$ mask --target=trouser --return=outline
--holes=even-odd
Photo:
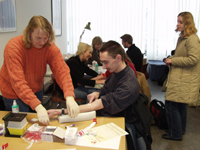
[[[81,99],[86,100],[86,103],[88,103],[87,96],[89,94],[97,90],[98,89],[92,88],[88,88],[84,86],[77,86],[74,90],[74,92],[76,99]]]
[[[187,104],[174,102],[165,100],[165,104],[166,114],[168,126],[169,128],[168,136],[171,138],[177,139],[181,139],[182,137],[182,135],[184,135],[186,131],[187,114]]]
[[[12,111],[13,100],[17,100],[16,101],[19,106],[19,111],[22,112],[34,112],[30,107],[30,106],[26,104],[20,99],[10,99],[3,97],[3,99],[6,111]],[[42,104],[43,100],[43,90],[40,91],[34,94],[38,97],[37,98],[41,101]]]

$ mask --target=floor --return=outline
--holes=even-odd
[[[173,141],[162,139],[161,137],[165,132],[165,131],[160,129],[156,126],[151,126],[151,132],[153,140],[152,146],[152,150],[198,150],[200,149],[200,109],[189,107],[188,106],[187,126],[186,133],[184,136],[182,141]],[[160,100],[164,102],[165,96],[165,92],[161,92],[161,88],[163,88],[157,84],[157,81],[152,81],[149,79],[147,80],[150,87],[152,97],[151,100],[156,99]],[[49,101],[45,103],[45,105],[46,109],[65,108],[66,106],[65,102],[58,103],[50,99]],[[52,86],[51,88],[50,86],[50,92],[51,90]]]
[[[161,137],[165,132],[164,130],[160,130],[157,126],[151,126],[151,132],[153,140],[152,146],[152,150],[199,150],[200,148],[200,109],[189,107],[187,109],[188,114],[187,115],[187,124],[186,133],[183,137],[183,140],[181,141],[173,141],[162,139]],[[164,102],[165,92],[161,92],[161,89],[162,87],[158,85],[156,81],[151,81],[150,79],[146,80],[148,81],[150,88],[152,96],[152,100],[155,99],[156,99],[160,100]]]

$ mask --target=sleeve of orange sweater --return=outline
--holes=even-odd
[[[41,103],[39,100],[35,95],[28,85],[27,81],[26,81],[24,73],[24,68],[23,70],[24,65],[23,56],[22,58],[23,53],[20,53],[19,49],[23,48],[22,47],[22,43],[16,42],[15,39],[13,39],[6,45],[4,53],[4,61],[6,65],[7,71],[8,71],[9,81],[14,91],[21,100],[28,105],[34,110],[36,106],[40,104]]]
[[[54,45],[52,44],[49,51],[48,64],[49,64],[52,71],[55,79],[58,84],[63,91],[65,99],[67,96],[71,96],[75,97],[74,92],[74,88],[72,82],[71,76],[70,74],[70,70],[68,66],[65,62],[59,48],[54,44]]]

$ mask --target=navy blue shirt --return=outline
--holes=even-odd
[[[133,70],[127,65],[123,70],[118,73],[114,73],[106,80],[104,85],[102,89],[100,91],[100,97],[102,100],[102,101],[104,108],[100,110],[98,110],[97,114],[99,114],[103,116],[114,116],[119,113],[121,112],[131,105],[136,101],[139,99],[140,87],[139,83],[137,79]]]

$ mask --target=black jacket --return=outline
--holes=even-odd
[[[76,88],[78,83],[82,85],[94,86],[95,84],[95,80],[92,80],[84,78],[84,73],[85,73],[90,76],[95,77],[99,74],[88,67],[88,66],[84,64],[86,62],[81,62],[79,56],[74,56],[70,58],[66,61],[66,62],[70,69],[70,72],[72,80],[74,87],[75,88]]]
[[[147,107],[148,102],[148,98],[146,95],[142,94],[140,94],[140,98],[133,104],[124,112],[125,120],[127,122],[134,125],[135,128],[137,133],[136,132],[137,137],[143,137],[146,143],[147,150],[151,150],[152,137],[151,136],[150,126],[153,120],[153,116]]]
[[[128,49],[127,52],[126,52],[128,56],[131,60],[134,65],[135,65],[136,71],[140,71],[141,72],[143,61],[143,55],[138,47],[134,46],[136,45],[135,44],[131,45]]]

